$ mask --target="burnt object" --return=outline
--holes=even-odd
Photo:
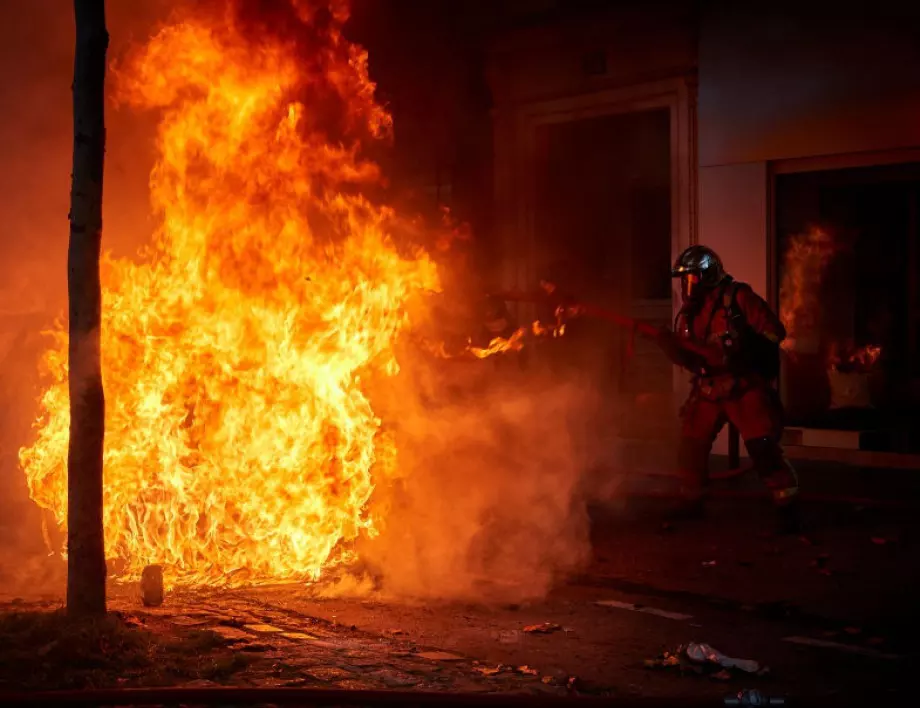
[[[162,605],[164,600],[163,570],[161,566],[157,565],[149,565],[143,569],[141,580],[141,591],[143,605],[149,607],[157,607]]]

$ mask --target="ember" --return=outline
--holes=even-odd
[[[348,15],[346,3],[334,2],[330,18],[305,32],[322,43],[305,63],[293,44],[264,31],[250,41],[243,21],[231,12],[210,17],[202,10],[162,29],[116,76],[120,97],[132,106],[159,109],[158,158],[150,178],[151,201],[161,223],[154,241],[137,263],[105,256],[102,352],[107,400],[104,514],[107,556],[124,560],[126,579],[137,579],[146,565],[162,565],[168,583],[236,584],[319,577],[325,567],[348,558],[347,542],[376,529],[366,507],[376,484],[395,474],[395,449],[366,395],[365,380],[398,372],[394,341],[409,325],[412,296],[440,288],[436,266],[423,250],[398,248],[391,235],[397,215],[368,201],[359,191],[379,182],[378,166],[359,157],[362,137],[387,138],[391,118],[374,100],[365,53],[342,38],[340,30]],[[43,364],[51,382],[42,395],[36,441],[19,454],[33,499],[65,525],[68,415],[66,326],[58,325]],[[317,14],[296,1],[290,13],[308,26]],[[330,112],[338,117],[336,140],[323,127]],[[320,100],[339,104],[327,112]]]

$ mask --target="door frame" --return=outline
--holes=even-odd
[[[506,104],[493,110],[494,170],[494,236],[500,253],[499,286],[509,289],[527,289],[533,287],[536,277],[536,141],[537,129],[542,126],[626,113],[666,108],[670,117],[671,199],[671,250],[672,260],[688,246],[698,243],[697,78],[695,72],[665,79],[580,93],[561,97]],[[673,376],[674,405],[688,391],[687,377],[675,369]],[[680,306],[679,293],[672,289],[671,305],[673,318]]]

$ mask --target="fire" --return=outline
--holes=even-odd
[[[559,337],[563,336],[565,329],[564,323],[553,327],[543,326],[539,321],[535,321],[528,327],[520,327],[507,338],[501,337],[493,338],[487,347],[482,348],[469,345],[468,349],[476,358],[483,359],[493,355],[510,351],[519,351],[523,348],[528,334],[537,337],[546,336]]]
[[[841,348],[834,344],[830,348],[828,359],[830,370],[841,373],[867,373],[871,371],[882,355],[882,347],[874,345],[866,345],[862,347],[848,350],[841,352]]]
[[[833,240],[824,230],[814,228],[803,234],[790,237],[783,258],[780,291],[780,316],[788,334],[782,345],[783,349],[793,352],[796,348],[797,339],[807,332],[813,332],[817,330],[816,316],[820,309],[819,299],[822,277],[836,250]]]
[[[306,62],[295,44],[264,31],[252,42],[241,19],[229,11],[217,19],[199,12],[162,29],[116,77],[121,99],[136,107],[159,109],[158,158],[150,178],[151,203],[161,223],[153,242],[135,262],[104,256],[102,354],[107,401],[104,516],[107,556],[123,563],[125,579],[135,579],[147,564],[164,565],[169,583],[235,584],[318,578],[325,567],[349,558],[348,544],[361,533],[374,534],[376,521],[367,510],[374,486],[396,474],[394,442],[383,431],[364,388],[368,379],[397,374],[394,342],[410,326],[413,297],[440,287],[436,265],[421,248],[398,247],[393,235],[397,215],[360,195],[381,180],[377,165],[360,157],[361,139],[386,139],[391,128],[389,114],[374,102],[365,53],[341,37],[348,7],[336,0],[321,25],[308,27],[321,41]],[[68,425],[66,330],[61,324],[43,361],[50,383],[41,397],[36,440],[19,454],[33,499],[65,526]],[[302,0],[292,0],[293,11],[302,23],[320,22]],[[328,102],[335,103],[337,139],[328,138]]]

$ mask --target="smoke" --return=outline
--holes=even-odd
[[[382,535],[361,545],[361,556],[387,596],[495,601],[515,601],[543,596],[557,579],[582,567],[589,553],[587,503],[584,473],[596,455],[589,436],[584,435],[595,397],[588,385],[538,369],[533,358],[523,367],[518,355],[503,355],[484,361],[466,362],[410,358],[382,408],[383,419],[397,437],[403,477],[392,488],[380,489],[374,510],[383,518]]]

